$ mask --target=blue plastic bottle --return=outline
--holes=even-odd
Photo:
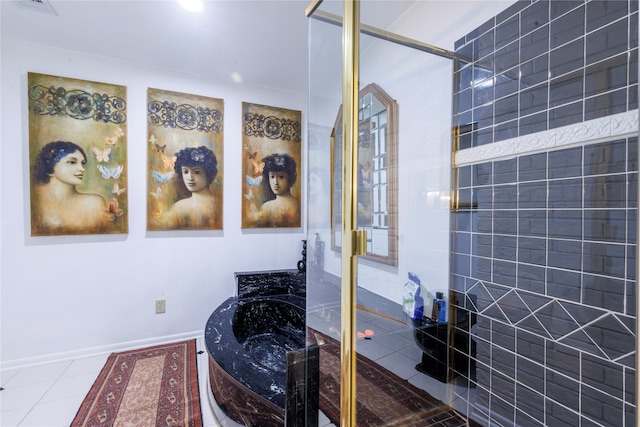
[[[423,318],[424,304],[424,300],[422,296],[420,294],[420,290],[418,287],[418,290],[415,295],[415,304],[413,320],[422,320]]]
[[[436,320],[432,318],[433,321],[437,321],[438,323],[447,322],[447,304],[445,300],[442,292],[436,292],[436,297],[433,301],[433,311],[436,316]]]

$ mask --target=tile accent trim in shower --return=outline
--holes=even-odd
[[[537,152],[569,147],[575,145],[584,145],[601,142],[614,138],[627,137],[637,135],[639,130],[639,110],[635,109],[627,112],[621,113],[531,134],[483,145],[460,150],[454,153],[454,166],[458,167],[490,161],[501,160],[516,156],[532,154]]]

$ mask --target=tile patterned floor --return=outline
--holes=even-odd
[[[0,385],[3,389],[0,393],[0,426],[62,427],[70,425],[81,403],[107,360],[108,354],[30,367],[21,369],[0,371]],[[412,331],[406,324],[358,310],[357,331],[371,330],[375,332],[371,339],[358,339],[357,351],[417,386],[424,389],[440,400],[448,401],[464,394],[464,390],[453,390],[440,382],[415,370],[415,366],[420,360],[421,354],[413,339]],[[235,427],[239,425],[226,417],[216,406],[210,404],[206,355],[203,338],[198,338],[197,343],[198,350],[205,350],[203,354],[198,355],[202,410],[204,427],[224,426]],[[309,314],[308,325],[338,339],[339,311],[334,308],[324,308]],[[332,426],[327,417],[320,413],[320,427]]]

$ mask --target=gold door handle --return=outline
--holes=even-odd
[[[353,246],[352,244],[353,251],[353,255],[357,256],[360,255],[366,255],[367,251],[367,235],[366,230],[355,230],[352,232],[353,240]]]

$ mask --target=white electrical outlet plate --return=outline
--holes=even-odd
[[[161,314],[166,312],[166,300],[164,299],[158,299],[160,300],[156,300],[156,314]]]

